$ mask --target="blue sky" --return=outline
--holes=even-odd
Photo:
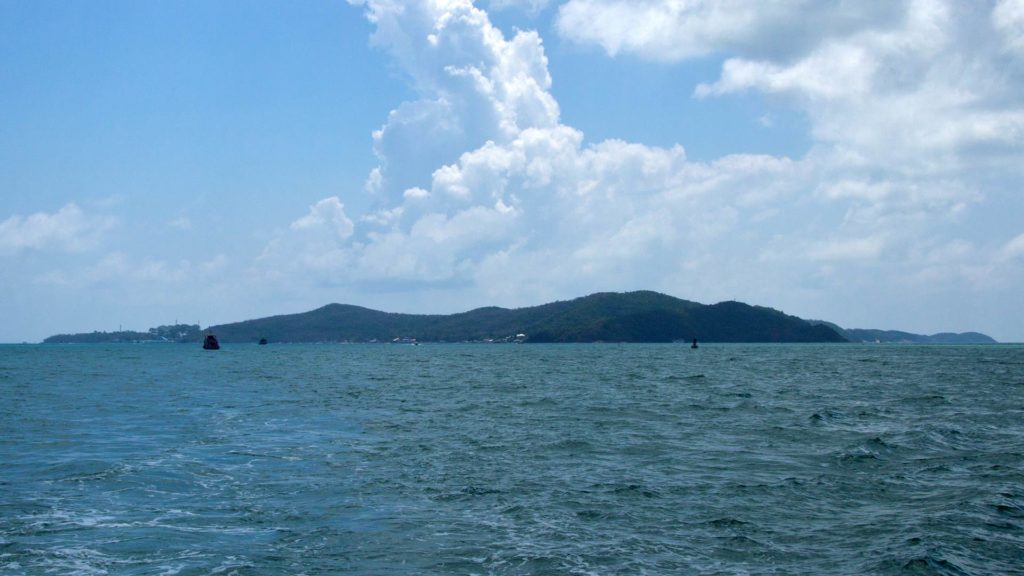
[[[399,312],[455,312],[482,305],[525,306],[607,290],[651,289],[706,303],[736,299],[838,324],[925,332],[979,330],[1005,341],[1024,341],[1024,153],[1024,0],[787,1],[549,0],[316,1],[32,2],[0,3],[0,341],[37,341],[51,333],[148,327],[177,321],[209,325],[345,302]]]

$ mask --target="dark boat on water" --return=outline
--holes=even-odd
[[[211,333],[206,336],[203,343],[203,349],[208,350],[219,350],[220,346],[216,336]]]
[[[267,345],[268,343],[267,339],[265,338],[261,338],[258,343],[260,345]]]

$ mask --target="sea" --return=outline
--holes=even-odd
[[[226,344],[220,351],[203,351],[198,344],[0,345],[0,575],[463,575],[860,574],[965,575],[1024,574],[1024,346],[831,345],[690,345]]]

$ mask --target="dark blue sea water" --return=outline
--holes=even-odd
[[[697,350],[671,345],[229,345],[215,353],[190,345],[0,346],[0,574],[381,574],[1024,574],[1024,346],[706,345]]]

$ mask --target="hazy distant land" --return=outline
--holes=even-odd
[[[773,309],[732,301],[706,305],[650,291],[622,293],[598,293],[572,300],[516,309],[487,307],[450,315],[426,315],[389,313],[351,305],[331,304],[308,312],[268,317],[209,327],[222,342],[255,342],[263,338],[273,342],[505,342],[551,343],[560,342],[623,342],[650,343],[697,340],[704,342],[850,342],[951,343],[996,343],[991,337],[978,333],[920,335],[896,331],[845,329],[829,322],[805,320]],[[43,340],[47,343],[145,342],[199,342],[203,332],[198,325],[172,325],[141,332],[126,331],[55,335]]]
[[[824,323],[831,327],[851,342],[909,343],[928,344],[994,344],[998,342],[987,335],[977,332],[970,332],[958,333],[946,332],[929,335],[923,335],[893,330],[865,329],[844,329],[829,323]]]

